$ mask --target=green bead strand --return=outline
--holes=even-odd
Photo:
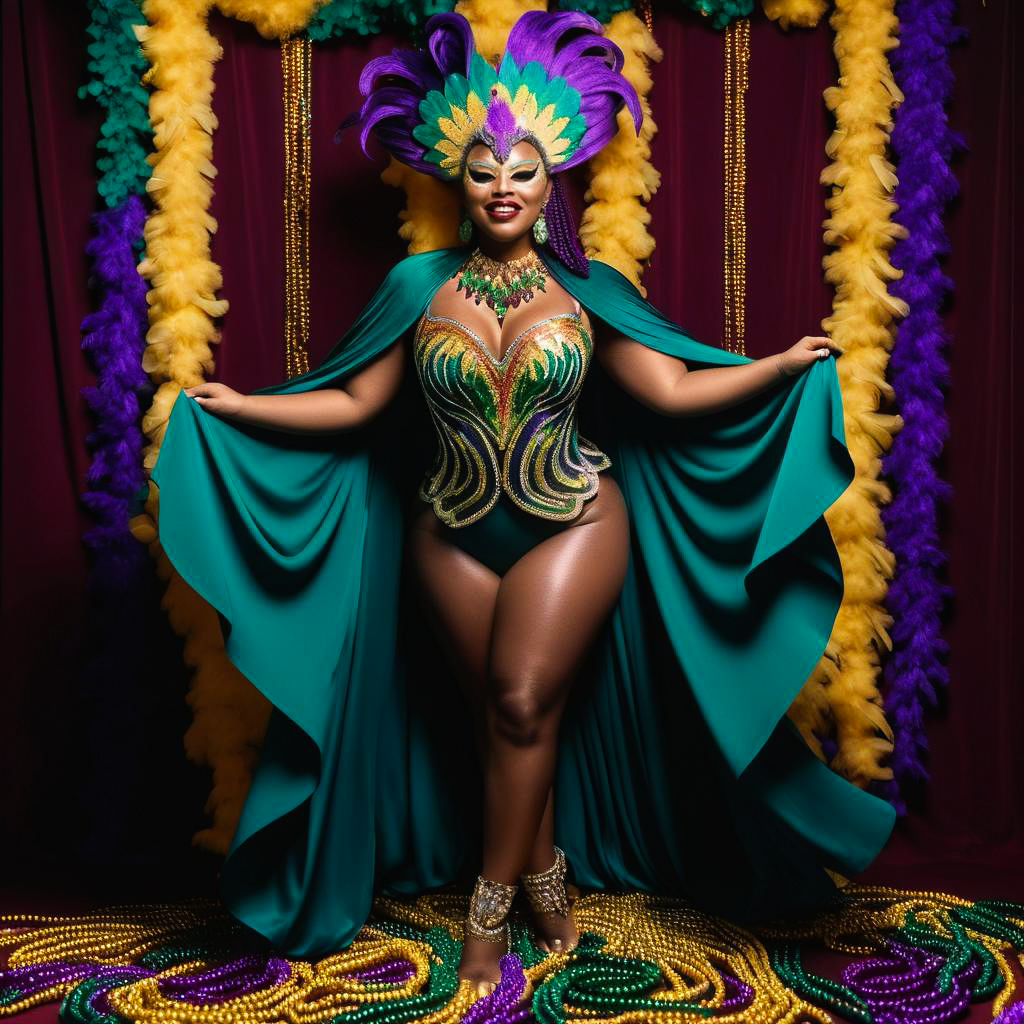
[[[769,949],[769,957],[775,972],[785,985],[816,1006],[833,1010],[848,1019],[873,1024],[874,1018],[866,1001],[850,988],[834,980],[806,972],[803,967],[801,946],[797,943],[788,943]]]
[[[120,984],[132,984],[136,979],[115,975],[98,974],[82,980],[75,985],[62,1001],[58,1013],[58,1017],[62,1024],[121,1024],[121,1018],[111,1013],[100,1013],[90,1002],[98,989],[114,987]]]

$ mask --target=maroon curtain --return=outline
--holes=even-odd
[[[88,668],[101,625],[86,617],[87,553],[79,538],[89,519],[79,502],[87,461],[88,414],[79,391],[94,378],[80,351],[79,322],[92,306],[83,251],[94,200],[94,140],[100,114],[74,93],[85,78],[85,6],[4,0],[4,262],[3,615],[5,824],[25,855],[66,861],[87,856],[72,824],[87,832],[100,816],[111,834],[136,838],[109,848],[108,857],[179,862],[201,820],[206,773],[186,763],[180,740],[188,719],[180,644],[165,625],[157,580],[145,596],[145,659],[126,658],[110,688]],[[1024,745],[1017,739],[1024,713],[1019,653],[1011,648],[1021,610],[1022,546],[1015,544],[1014,516],[1022,491],[1013,445],[1022,428],[1022,368],[1014,353],[1012,269],[1020,246],[1014,220],[1020,135],[1013,118],[1019,78],[1012,49],[1021,6],[992,0],[962,5],[959,17],[971,36],[955,49],[956,93],[950,117],[972,148],[956,162],[962,193],[947,218],[953,249],[946,265],[957,291],[946,317],[952,333],[951,439],[941,471],[956,489],[942,531],[956,598],[946,625],[953,683],[929,723],[931,777],[882,859],[962,858],[965,862],[1024,863]],[[832,299],[821,269],[825,189],[818,183],[831,121],[820,94],[836,75],[830,27],[783,33],[759,14],[753,18],[748,116],[747,248],[747,353],[760,357],[819,331]],[[247,25],[215,15],[210,24],[226,50],[216,70],[216,178],[214,256],[225,272],[223,294],[231,303],[216,356],[217,377],[244,391],[283,379],[281,49]],[[668,1],[655,9],[655,34],[666,55],[653,74],[654,160],[663,182],[651,205],[657,248],[645,279],[651,300],[705,343],[722,343],[722,35]],[[402,198],[360,154],[354,134],[333,145],[336,123],[357,104],[356,75],[367,58],[391,47],[390,37],[314,47],[311,363],[324,357],[405,247],[395,231]],[[140,780],[121,800],[104,800],[114,773]],[[95,764],[82,783],[84,756]]]

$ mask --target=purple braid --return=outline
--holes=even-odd
[[[572,272],[583,277],[589,277],[589,265],[579,241],[577,228],[560,180],[560,174],[552,174],[552,189],[545,208],[545,218],[548,229],[548,239],[546,245],[559,260]]]

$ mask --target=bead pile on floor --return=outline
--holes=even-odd
[[[285,1019],[300,1024],[343,1020],[347,1024],[505,1024],[534,1019],[540,1024],[571,1021],[678,1022],[704,1020],[745,1022],[850,1021],[866,1024],[939,1024],[962,1017],[969,1003],[993,1001],[993,1016],[1003,1024],[1024,1024],[1024,1006],[1007,956],[1013,955],[1024,967],[1024,904],[995,899],[972,902],[949,894],[850,884],[838,891],[835,910],[752,931],[674,900],[643,894],[590,893],[574,905],[582,941],[570,954],[544,954],[533,945],[521,921],[512,923],[513,949],[502,960],[502,982],[491,995],[478,999],[457,978],[466,895],[428,893],[409,903],[381,896],[359,938],[346,950],[313,963],[277,956],[212,900],[113,906],[82,916],[7,915],[0,919],[0,948],[9,950],[8,966],[0,972],[0,1018],[58,999],[62,1022],[114,1024],[121,1021],[257,1024]],[[843,970],[841,983],[809,973],[802,965],[802,953],[813,945],[858,957]]]

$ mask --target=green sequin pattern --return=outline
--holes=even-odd
[[[431,502],[439,518],[449,526],[465,526],[486,514],[504,492],[517,507],[541,517],[560,520],[576,518],[586,500],[598,493],[598,473],[612,464],[604,454],[577,434],[575,405],[592,355],[593,341],[578,314],[568,313],[546,318],[517,335],[499,361],[475,333],[456,319],[425,314],[416,330],[414,348],[416,368],[437,433],[438,449],[435,462],[419,490],[421,499]]]

